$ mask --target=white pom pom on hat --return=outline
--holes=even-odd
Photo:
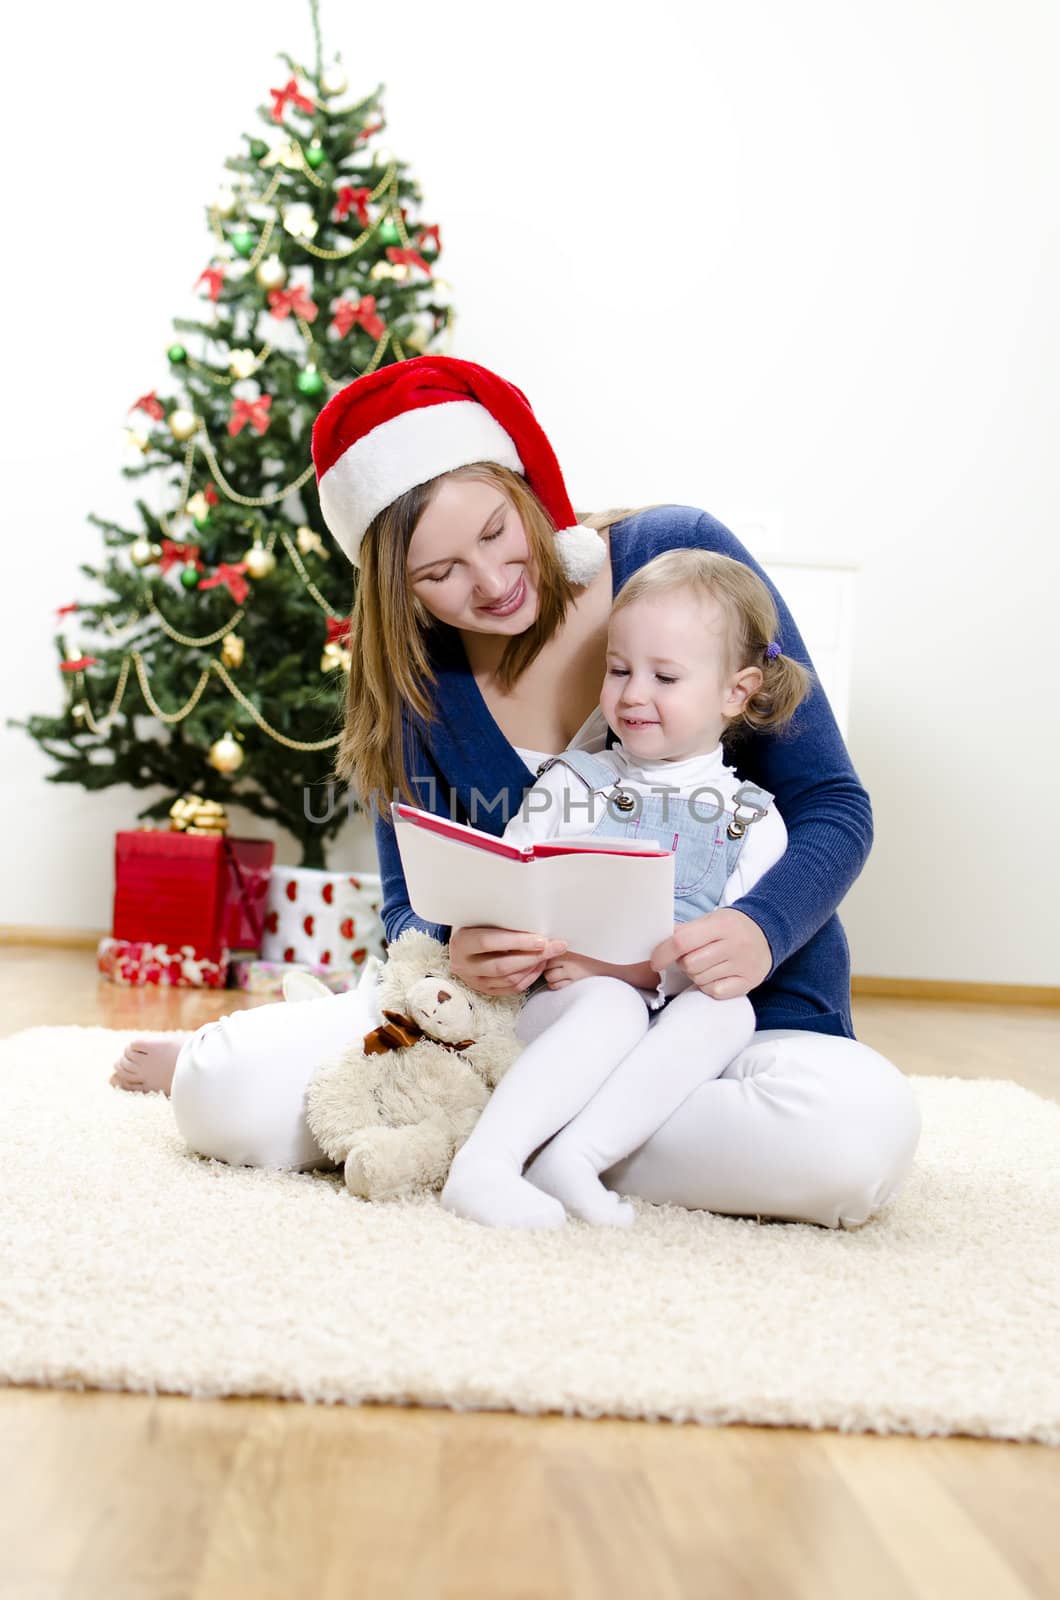
[[[555,523],[557,555],[570,582],[586,586],[602,568],[607,549],[596,530],[577,524],[558,461],[525,396],[517,387],[475,363],[452,357],[427,355],[394,363],[355,380],[333,396],[315,420],[312,449],[323,516],[337,543],[355,566],[365,530],[379,512],[410,489],[455,468],[489,460],[522,474]]]

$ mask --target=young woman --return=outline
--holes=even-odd
[[[772,590],[785,655],[813,669],[785,602],[738,540],[704,511],[669,504],[576,521],[556,458],[522,391],[475,363],[428,355],[380,369],[338,392],[318,417],[312,445],[325,521],[358,572],[348,704],[337,768],[375,813],[387,939],[417,925],[448,941],[453,972],[483,993],[525,991],[563,949],[519,930],[433,927],[411,910],[387,808],[393,794],[500,835],[516,812],[539,764],[570,747],[598,751],[611,741],[598,710],[611,602],[633,572],[667,549],[715,550],[751,567]],[[719,1076],[701,1084],[640,1148],[600,1176],[613,1192],[725,1213],[857,1226],[887,1201],[909,1172],[921,1127],[911,1086],[893,1064],[855,1039],[850,1016],[849,951],[835,909],[861,870],[872,840],[871,810],[822,690],[816,685],[785,730],[755,732],[739,743],[741,775],[774,795],[789,835],[783,856],[738,902],[684,923],[652,955],[658,970],[676,964],[703,993],[716,999],[749,996],[757,1030]],[[181,1134],[199,1152],[235,1163],[305,1168],[327,1164],[304,1122],[304,1090],[319,1061],[377,1021],[370,993],[231,1014],[181,1041],[136,1041],[117,1068],[122,1087],[168,1088]]]

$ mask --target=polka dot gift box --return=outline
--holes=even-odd
[[[370,954],[382,957],[385,944],[379,911],[383,894],[378,873],[335,873],[309,868],[274,867],[271,872],[260,954],[263,961],[282,963],[307,962],[339,972],[361,966]]]

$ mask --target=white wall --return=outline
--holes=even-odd
[[[843,910],[857,973],[1043,984],[1060,982],[1056,669],[1058,439],[1057,12],[1049,0],[897,0],[884,10],[828,0],[534,6],[405,1],[390,25],[323,0],[324,39],[342,51],[355,89],[388,83],[389,143],[417,169],[461,315],[453,351],[495,367],[524,387],[551,434],[578,507],[672,499],[771,527],[769,556],[860,564],[850,747],[875,804],[877,845]],[[162,353],[209,249],[203,210],[267,86],[280,81],[276,49],[310,56],[308,6],[262,0],[252,9],[191,1],[147,14],[129,0],[66,13],[59,52],[51,13],[19,14],[6,105],[22,153],[8,165],[4,409],[8,582],[2,589],[6,711],[55,708],[61,695],[50,647],[53,608],[84,591],[76,566],[100,549],[85,512],[119,512],[131,493],[117,471],[126,406],[166,375]],[[131,792],[92,795],[43,784],[47,762],[24,735],[3,729],[2,922],[107,926],[112,835],[145,801]],[[349,838],[343,859],[365,867],[365,844]]]

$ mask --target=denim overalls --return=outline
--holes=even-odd
[[[567,750],[538,768],[538,776],[560,761],[590,785],[592,796],[575,793],[569,815],[585,815],[585,833],[594,837],[616,837],[645,840],[675,853],[674,923],[686,922],[716,909],[742,850],[748,827],[768,809],[774,798],[770,792],[744,781],[726,810],[721,791],[705,785],[691,792],[689,798],[670,793],[641,794],[623,788],[614,770],[597,756],[581,750]]]

